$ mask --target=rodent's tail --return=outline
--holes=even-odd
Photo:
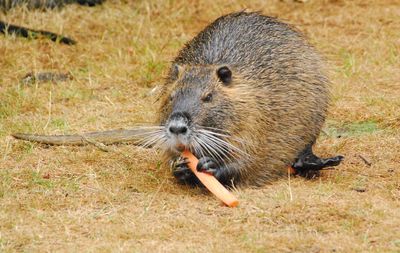
[[[0,33],[7,34],[14,34],[17,36],[21,36],[27,38],[31,38],[36,39],[40,37],[45,37],[55,42],[58,42],[69,45],[73,45],[77,43],[76,41],[70,38],[50,32],[41,30],[36,30],[20,26],[13,25],[2,21],[0,21]]]
[[[96,142],[107,144],[123,143],[127,142],[132,143],[139,145],[143,143],[143,138],[149,131],[144,128],[136,128],[138,129],[124,130],[126,129],[113,130],[98,132],[93,132],[81,134],[69,135],[40,135],[28,134],[20,133],[12,134],[13,137],[17,139],[40,143],[44,144],[55,145],[85,145],[89,143]]]

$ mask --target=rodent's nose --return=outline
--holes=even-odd
[[[178,135],[181,134],[185,134],[187,131],[188,130],[186,126],[181,126],[183,125],[177,126],[172,125],[172,126],[169,127],[169,131],[174,134]]]
[[[184,135],[188,133],[190,129],[189,130],[190,124],[190,115],[186,112],[173,112],[169,118],[169,123],[167,127],[168,128],[168,132],[175,135]]]

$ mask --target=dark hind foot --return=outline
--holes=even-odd
[[[307,177],[311,177],[318,174],[319,171],[327,167],[331,167],[339,165],[344,158],[343,156],[337,156],[329,158],[323,159],[325,158],[320,158],[315,155],[312,150],[312,144],[310,144],[301,152],[296,160],[292,165],[296,175]]]

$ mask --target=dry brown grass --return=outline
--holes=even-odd
[[[309,1],[303,5],[287,1],[236,1],[232,3],[211,0],[197,1],[139,1],[124,3],[110,0],[100,8],[69,6],[61,11],[35,12],[16,10],[0,17],[14,23],[65,33],[78,40],[79,45],[71,47],[54,44],[45,40],[31,41],[24,39],[0,36],[0,252],[98,251],[103,252],[208,252],[400,252],[400,55],[400,3],[395,0],[344,1],[340,0]],[[306,34],[317,48],[325,54],[332,68],[333,102],[325,129],[317,145],[317,152],[322,155],[344,154],[346,161],[335,170],[323,172],[320,178],[313,180],[292,177],[290,186],[285,179],[259,189],[243,189],[237,192],[242,205],[235,209],[222,208],[213,197],[201,191],[178,186],[171,177],[169,171],[160,167],[156,153],[131,146],[117,146],[119,153],[105,153],[93,147],[47,147],[13,140],[8,135],[18,131],[56,134],[118,128],[151,121],[156,107],[146,93],[161,81],[170,61],[182,45],[207,24],[222,14],[245,8],[278,17],[295,25]],[[43,70],[71,71],[75,80],[66,83],[23,86],[17,81],[28,72]],[[360,155],[373,164],[368,167]]]

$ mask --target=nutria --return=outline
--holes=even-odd
[[[318,136],[326,116],[329,100],[329,81],[325,74],[322,59],[301,33],[290,26],[275,19],[258,13],[238,12],[220,17],[202,31],[183,48],[173,62],[158,100],[160,104],[158,126],[139,137],[144,145],[160,147],[164,152],[166,160],[174,161],[173,173],[180,183],[194,184],[198,182],[180,155],[182,149],[190,149],[199,159],[198,170],[213,174],[221,183],[228,184],[260,185],[287,174],[287,168],[291,165],[300,173],[338,165],[344,157],[340,156],[324,159],[319,158],[313,154],[312,147]],[[66,144],[75,137],[75,144],[82,143],[88,137],[98,140],[93,132],[91,136],[50,137],[27,135],[14,135],[19,138],[53,144],[61,137]],[[137,131],[125,132],[132,140],[138,137]]]

